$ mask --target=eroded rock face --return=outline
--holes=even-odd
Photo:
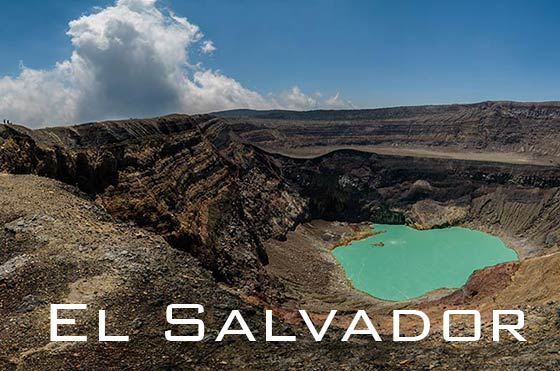
[[[284,175],[299,187],[301,193],[309,198],[311,215],[315,218],[323,218],[334,220],[371,221],[382,223],[406,223],[421,228],[443,227],[451,225],[464,224],[516,239],[521,238],[526,246],[524,256],[549,252],[548,247],[557,247],[557,228],[553,225],[560,223],[560,213],[558,207],[558,183],[560,179],[560,171],[554,167],[477,162],[471,161],[375,155],[363,152],[347,150],[334,152],[314,159],[283,159]]]
[[[486,225],[490,228],[498,228],[518,237],[534,241],[537,245],[549,248],[558,246],[558,218],[560,214],[560,195],[558,187],[547,188],[525,187],[505,187],[501,186],[493,189],[489,192],[473,199],[471,215],[482,225]]]
[[[429,199],[425,199],[414,203],[406,213],[407,223],[417,229],[427,229],[440,228],[459,224],[465,221],[469,212],[469,205],[443,204]]]
[[[266,291],[270,285],[261,268],[268,260],[262,245],[262,240],[282,235],[304,216],[307,203],[286,185],[276,165],[253,148],[238,141],[223,122],[211,116],[169,116],[152,120],[122,121],[34,131],[5,127],[0,150],[0,168],[11,173],[30,173],[55,178],[77,186],[97,197],[100,203],[115,217],[136,222],[140,226],[158,233],[177,249],[189,251],[214,273],[215,277],[251,291]]]
[[[560,135],[557,129],[557,124],[560,117],[560,106],[557,102],[541,103],[495,102],[483,102],[474,104],[463,104],[432,106],[398,107],[367,110],[325,110],[304,112],[282,111],[263,112],[253,111],[232,111],[219,114],[230,118],[236,133],[251,142],[267,148],[282,149],[315,146],[365,145],[379,145],[430,149],[436,148],[463,151],[508,152],[530,154],[537,156],[560,156]]]

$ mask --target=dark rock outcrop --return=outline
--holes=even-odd
[[[58,179],[77,186],[96,197],[103,206],[117,218],[134,221],[140,226],[162,235],[172,246],[196,256],[218,279],[253,291],[262,292],[268,289],[270,284],[261,268],[268,260],[262,245],[264,239],[281,236],[304,216],[306,208],[305,201],[292,192],[280,175],[278,167],[261,152],[237,140],[226,124],[211,116],[184,116],[176,115],[149,120],[135,120],[89,124],[66,128],[57,128],[32,131],[4,126],[2,133],[3,140],[0,144],[0,170],[16,174],[29,173]]]

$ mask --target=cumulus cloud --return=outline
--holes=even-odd
[[[20,75],[16,78],[4,77],[0,79],[0,116],[18,122],[39,125],[45,122],[43,118],[56,122],[64,123],[71,122],[76,119],[77,98],[80,92],[71,84],[73,78],[70,63],[58,64],[52,71],[34,70],[21,66]]]
[[[150,116],[176,112],[196,113],[237,108],[269,109],[274,108],[310,109],[322,106],[333,106],[345,103],[337,95],[322,101],[319,95],[306,95],[297,86],[282,94],[264,96],[245,87],[237,81],[217,71],[205,68],[199,63],[192,63],[189,58],[189,51],[197,47],[204,54],[212,53],[216,48],[211,40],[206,40],[198,26],[171,12],[158,7],[155,0],[117,0],[114,5],[103,8],[97,8],[91,13],[70,22],[67,33],[74,48],[71,56],[48,70],[35,70],[22,66],[18,77],[0,77],[0,115],[13,121],[35,126],[62,124],[111,118]]]
[[[201,51],[206,54],[210,54],[216,50],[216,48],[211,40],[207,40],[203,42],[200,48]]]

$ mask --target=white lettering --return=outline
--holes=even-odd
[[[198,319],[177,319],[173,318],[173,309],[196,309],[199,314],[203,313],[204,309],[202,305],[198,304],[172,304],[167,307],[166,312],[166,318],[168,323],[174,325],[196,325],[198,330],[197,335],[187,336],[178,336],[172,335],[171,330],[167,330],[165,333],[166,340],[174,342],[194,342],[203,340],[205,332],[205,327],[203,321]]]
[[[238,310],[232,310],[226,322],[219,333],[216,339],[216,343],[222,341],[224,336],[229,334],[236,335],[244,335],[252,342],[256,341],[254,337],[243,318]],[[231,330],[229,329],[234,319],[236,319],[241,326],[241,330]]]
[[[299,310],[299,311],[307,326],[316,341],[319,342],[322,340],[325,334],[336,314],[338,310],[331,310],[328,316],[319,333],[317,331],[314,325],[309,316],[305,310]]]
[[[428,335],[430,327],[430,321],[426,314],[420,311],[414,310],[395,310],[393,313],[393,340],[397,342],[413,342],[418,341],[424,339]],[[423,329],[421,334],[413,337],[400,336],[400,314],[405,315],[415,315],[419,317],[423,320]]]
[[[273,323],[273,314],[271,310],[266,310],[266,341],[275,342],[285,342],[283,341],[289,342],[296,341],[296,337],[294,336],[277,336],[273,335],[273,331],[272,327]]]
[[[372,335],[375,341],[382,341],[376,330],[371,322],[371,321],[364,310],[358,310],[355,316],[343,337],[342,341],[348,341],[351,335],[358,334],[367,334]],[[357,330],[355,329],[361,318],[366,325],[367,330]]]
[[[58,314],[58,310],[83,310],[87,309],[87,304],[51,304],[50,331],[50,337],[51,341],[56,342],[83,342],[87,341],[87,336],[58,336],[58,325],[66,324],[67,325],[74,325],[77,321],[74,319],[61,319],[57,318]]]
[[[106,314],[105,310],[100,310],[99,313],[99,341],[114,342],[128,342],[130,337],[126,336],[107,336],[106,333]]]
[[[525,342],[527,340],[516,331],[516,330],[524,328],[524,313],[519,310],[493,310],[493,341],[498,342],[500,339],[500,329],[504,329],[508,331],[519,341]],[[516,315],[518,320],[516,325],[504,325],[500,324],[500,314],[509,315]]]
[[[479,312],[475,310],[449,310],[444,312],[443,325],[443,336],[446,341],[465,342],[469,342],[476,341],[480,340],[481,334],[481,317]],[[470,337],[454,337],[450,336],[450,315],[472,315],[474,318],[474,336]]]

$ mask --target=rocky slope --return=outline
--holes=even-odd
[[[283,234],[287,229],[292,228],[303,215],[305,203],[286,186],[277,169],[259,152],[235,139],[228,127],[221,121],[211,116],[169,116],[157,119],[113,122],[31,131],[11,126],[0,127],[0,169],[12,173],[30,173],[54,178],[72,184],[97,197],[100,203],[115,217],[136,222],[140,226],[156,232],[178,249],[190,252],[212,271],[217,279],[240,286],[247,286],[248,291],[266,291],[270,283],[262,275],[262,264],[266,264],[268,258],[262,247],[262,240]]]

